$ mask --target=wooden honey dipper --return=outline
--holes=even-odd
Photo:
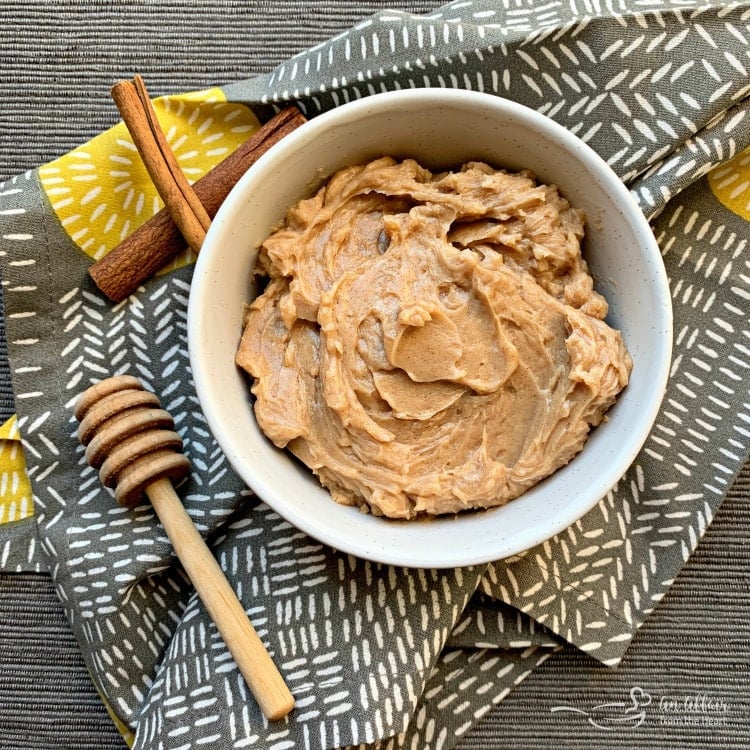
[[[137,377],[123,375],[106,379],[88,388],[80,397],[75,408],[75,416],[79,421],[78,438],[86,448],[86,459],[98,472],[105,486],[114,487],[116,500],[129,508],[137,505],[146,493],[170,540],[177,555],[265,716],[269,719],[280,719],[292,710],[294,699],[220,567],[184,508],[171,483],[186,476],[190,470],[189,460],[181,453],[182,441],[174,430],[173,419],[160,406],[158,396],[144,389]]]

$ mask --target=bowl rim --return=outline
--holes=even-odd
[[[294,526],[318,540],[340,551],[375,562],[409,567],[442,568],[481,564],[521,554],[565,530],[589,511],[617,484],[633,462],[646,441],[655,421],[665,394],[672,355],[673,331],[672,307],[667,276],[656,240],[646,218],[631,193],[608,164],[591,147],[562,125],[529,107],[495,95],[461,89],[425,88],[378,93],[346,103],[312,118],[272,147],[251,166],[232,189],[217,213],[195,265],[189,296],[187,321],[189,358],[198,399],[210,430],[230,463],[242,479],[269,507]],[[210,386],[212,378],[208,362],[199,355],[201,310],[210,300],[211,251],[221,244],[224,234],[231,231],[226,219],[245,205],[257,177],[270,169],[276,159],[285,158],[313,138],[345,119],[358,119],[380,107],[461,105],[470,101],[474,105],[480,104],[536,129],[540,129],[558,141],[582,163],[587,171],[603,179],[607,191],[628,218],[627,224],[643,243],[643,253],[652,273],[651,282],[663,291],[657,298],[660,355],[656,371],[652,373],[653,395],[639,419],[638,439],[633,441],[617,462],[618,470],[606,481],[597,478],[587,490],[590,503],[565,505],[565,511],[540,521],[516,543],[507,543],[490,557],[481,549],[453,556],[447,561],[412,547],[384,552],[380,547],[364,545],[353,539],[343,539],[317,520],[299,512],[296,505],[279,502],[275,491],[238,461],[237,453],[216,412],[216,398]],[[430,523],[450,522],[453,516],[444,516]],[[475,518],[506,506],[473,513]]]

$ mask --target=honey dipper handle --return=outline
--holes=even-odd
[[[283,718],[293,707],[294,699],[219,565],[194,525],[168,479],[159,479],[147,486],[146,492],[170,540],[177,555],[224,640],[238,667],[265,716],[271,720]]]

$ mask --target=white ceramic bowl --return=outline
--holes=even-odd
[[[239,475],[273,509],[298,528],[341,551],[375,561],[414,567],[449,567],[483,563],[519,553],[564,530],[594,506],[625,473],[645,441],[663,398],[671,355],[672,325],[670,297],[665,271],[653,234],[627,189],[607,165],[590,147],[553,121],[521,105],[494,96],[458,90],[422,89],[376,95],[347,104],[313,119],[272,148],[241,179],[224,202],[209,231],[194,271],[188,314],[190,360],[200,403],[215,437]],[[267,440],[255,422],[247,380],[233,362],[240,335],[243,304],[252,298],[251,272],[258,247],[289,208],[339,168],[383,155],[414,158],[431,169],[454,168],[471,159],[513,169],[531,168],[542,181],[555,183],[574,206],[584,210],[588,221],[584,251],[598,288],[610,302],[609,323],[621,330],[635,364],[630,382],[609,414],[609,420],[594,431],[581,453],[570,463],[519,498],[500,508],[425,521],[394,522],[336,504],[309,471]]]

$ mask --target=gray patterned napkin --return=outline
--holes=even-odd
[[[510,9],[495,2],[455,2],[424,18],[390,11],[369,19],[324,47],[300,54],[269,76],[226,87],[230,98],[277,103],[299,98],[308,115],[380,90],[418,86],[454,86],[490,92],[531,106],[563,124],[601,154],[630,188],[652,225],[662,248],[673,291],[676,339],[673,369],[666,400],[649,441],[628,473],[598,506],[565,533],[515,559],[491,565],[481,582],[480,591],[513,605],[606,664],[617,665],[635,633],[697,543],[748,453],[747,267],[742,270],[750,208],[748,157],[741,154],[750,143],[750,32],[747,3],[621,2],[607,11],[585,2],[562,5],[528,2]],[[713,179],[701,180],[714,168]]]
[[[113,307],[88,281],[84,241],[61,227],[37,171],[15,179],[0,191],[6,314],[17,407],[43,551],[95,682],[117,717],[132,729],[135,748],[228,747],[449,747],[565,639],[608,664],[617,664],[633,635],[693,550],[748,452],[748,275],[746,248],[750,195],[748,185],[749,4],[620,0],[607,6],[575,0],[567,4],[456,2],[426,17],[386,11],[283,64],[271,74],[224,87],[225,96],[262,114],[293,100],[310,116],[355,98],[400,87],[445,86],[477,89],[519,101],[554,118],[586,141],[613,166],[651,219],[664,256],[673,295],[676,341],[669,391],[650,438],[630,471],[596,508],[565,532],[516,559],[451,571],[407,570],[375,565],[334,552],[301,534],[252,497],[227,465],[205,425],[193,390],[186,350],[185,313],[190,281],[190,265],[153,280],[129,299]],[[110,373],[137,373],[173,414],[196,470],[181,491],[186,507],[214,549],[299,701],[290,720],[269,725],[261,718],[219,636],[173,560],[164,534],[147,505],[131,512],[117,507],[82,459],[70,406],[85,385]]]

